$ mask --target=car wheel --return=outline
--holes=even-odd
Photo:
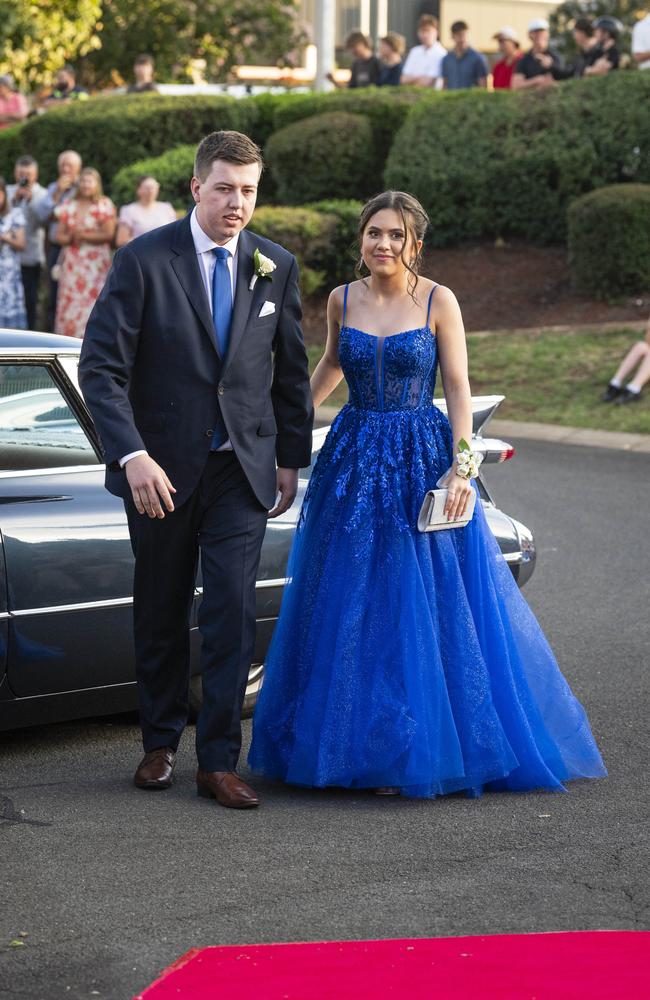
[[[262,684],[264,669],[264,664],[252,664],[250,671],[244,701],[242,714],[245,719],[251,716]],[[203,703],[202,678],[199,674],[190,677],[189,698],[189,721],[195,723]]]

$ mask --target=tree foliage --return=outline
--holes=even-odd
[[[0,0],[0,72],[11,74],[22,89],[30,89],[35,85],[49,84],[56,71],[65,63],[74,61],[99,46],[100,17],[102,5],[101,0],[37,0]]]
[[[67,61],[77,65],[81,82],[94,87],[111,87],[131,79],[134,57],[143,51],[154,55],[160,80],[180,79],[191,80],[195,71],[203,72],[208,80],[225,80],[234,65],[247,62],[276,65],[298,50],[303,40],[298,23],[298,0],[37,0],[0,0],[0,72],[10,72],[23,89],[49,84],[55,72]]]
[[[143,52],[151,53],[156,61],[158,80],[192,79],[194,70],[199,69],[208,80],[225,80],[233,65],[249,62],[276,65],[301,42],[297,18],[298,0],[103,0],[100,38],[101,46],[84,58],[80,66],[82,77],[89,85],[108,86],[130,79],[135,56]]]

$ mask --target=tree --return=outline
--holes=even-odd
[[[100,44],[80,62],[82,79],[92,86],[109,86],[130,79],[133,61],[138,53],[147,52],[155,57],[158,79],[191,78],[191,68],[199,59],[208,79],[225,80],[233,65],[249,61],[276,65],[302,41],[297,22],[298,0],[156,0],[102,0]]]
[[[554,44],[569,59],[577,54],[577,48],[572,33],[573,24],[578,17],[587,17],[594,21],[598,16],[606,15],[616,17],[629,30],[622,34],[619,47],[623,50],[630,51],[630,31],[638,18],[641,5],[638,0],[565,0],[549,16],[550,25]]]
[[[101,10],[101,0],[38,0],[38,3],[28,0],[0,0],[0,73],[11,73],[21,88],[30,89],[35,85],[48,84],[58,69],[67,62],[73,62],[100,45],[98,27]]]

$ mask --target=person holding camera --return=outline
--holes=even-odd
[[[46,330],[53,332],[57,306],[59,261],[62,248],[58,241],[58,221],[57,214],[64,205],[75,198],[82,166],[82,160],[79,154],[71,149],[67,149],[59,154],[57,162],[58,176],[56,180],[49,184],[45,196],[34,208],[41,222],[47,226],[47,264],[49,279],[49,288]]]
[[[27,327],[32,330],[36,330],[38,295],[41,271],[45,261],[43,224],[38,213],[38,204],[46,195],[46,190],[38,181],[38,162],[31,156],[25,155],[17,159],[14,172],[15,183],[7,186],[7,197],[11,206],[21,208],[24,216],[25,226],[25,248],[19,255],[27,318]]]

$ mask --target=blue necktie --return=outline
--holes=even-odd
[[[212,312],[216,335],[216,341],[222,360],[224,360],[227,352],[233,307],[231,278],[228,266],[229,251],[222,247],[215,247],[212,252],[215,258],[215,265],[212,278]]]
[[[233,307],[231,278],[228,266],[229,251],[222,247],[217,247],[212,250],[215,257],[215,265],[212,278],[212,309],[213,321],[215,329],[216,340],[222,363],[225,359],[228,347]],[[219,407],[211,444],[212,451],[219,448],[228,440],[228,434]]]

